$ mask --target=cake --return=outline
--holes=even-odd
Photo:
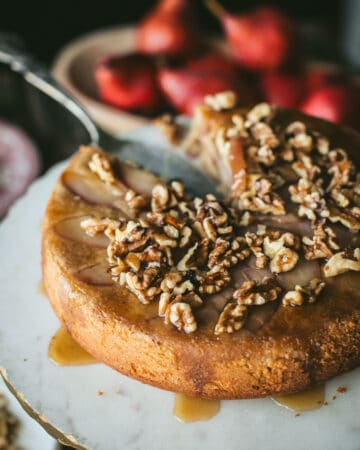
[[[213,177],[222,193],[201,198],[189,195],[180,181],[165,184],[154,175],[133,165],[123,163],[99,148],[82,147],[70,161],[50,196],[42,227],[42,265],[44,285],[55,313],[75,340],[97,359],[125,375],[167,390],[210,399],[239,399],[298,392],[360,365],[360,180],[358,174],[360,138],[355,132],[296,112],[261,104],[247,110],[239,109],[231,92],[208,97],[197,110],[189,131],[180,146],[187,157]]]

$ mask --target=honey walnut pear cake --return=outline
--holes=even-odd
[[[189,196],[179,181],[167,185],[150,173],[120,161],[97,148],[84,147],[72,158],[51,194],[43,223],[42,258],[44,285],[55,312],[77,342],[96,358],[124,374],[162,388],[195,396],[216,399],[252,398],[299,391],[357,366],[360,360],[360,177],[358,173],[360,138],[356,133],[299,113],[260,104],[248,110],[238,109],[232,93],[222,93],[205,99],[196,112],[190,131],[182,143],[184,154],[219,182],[225,201],[210,194],[203,198]]]

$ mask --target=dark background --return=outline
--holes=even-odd
[[[136,23],[156,2],[152,0],[104,0],[96,1],[92,0],[54,1],[20,1],[2,0],[0,16],[0,31],[14,32],[22,37],[28,49],[46,62],[50,63],[59,49],[70,40],[82,34],[95,29],[128,23]],[[336,42],[340,42],[344,24],[344,12],[347,1],[315,0],[307,0],[295,1],[285,0],[271,1],[231,0],[220,0],[227,10],[234,12],[242,11],[264,3],[277,6],[290,14],[301,23],[317,23],[322,27],[333,37]],[[204,31],[217,33],[221,28],[217,21],[206,9],[201,0],[193,0],[201,26]]]

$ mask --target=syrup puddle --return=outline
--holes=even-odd
[[[99,362],[96,359],[82,348],[71,336],[64,327],[61,327],[52,338],[49,345],[48,354],[49,358],[55,363],[62,366],[81,365],[94,364]],[[221,404],[219,400],[210,400],[191,397],[181,394],[176,394],[173,413],[176,418],[182,422],[186,423],[198,421],[205,421],[210,419],[219,413]],[[272,396],[271,399],[278,405],[297,412],[319,409],[324,404],[325,398],[325,386],[318,386],[302,392],[286,395]],[[39,282],[39,290],[44,294],[42,282]]]
[[[48,350],[48,355],[51,360],[57,364],[62,366],[73,365],[79,365],[94,364],[98,362],[95,358],[83,349],[70,335],[64,327],[61,327],[51,339]]]
[[[271,397],[274,402],[279,405],[291,410],[299,412],[304,411],[319,409],[324,404],[325,398],[325,387],[323,384],[322,386],[318,386],[302,392],[292,394],[276,396]]]
[[[173,410],[174,416],[182,422],[186,422],[203,421],[210,419],[218,413],[220,409],[220,401],[216,400],[209,400],[191,397],[181,394],[176,394],[175,398],[174,411]]]

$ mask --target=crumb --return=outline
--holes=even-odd
[[[301,416],[301,413],[299,412],[298,411],[295,415],[295,417],[297,417]]]
[[[17,450],[18,448],[15,444],[16,439],[19,425],[19,421],[12,415],[8,409],[7,404],[6,398],[4,394],[0,393],[0,449]]]
[[[99,396],[103,396],[104,394],[104,392],[100,390],[99,389],[98,394]]]
[[[335,399],[337,398],[335,394],[332,398],[332,400],[337,400]]]
[[[318,399],[317,404],[322,405],[323,403],[323,401],[319,400]]]
[[[337,388],[337,392],[341,393],[345,393],[347,390],[348,389],[344,386],[340,386]]]
[[[326,401],[322,404],[326,406],[328,405],[328,402]]]

